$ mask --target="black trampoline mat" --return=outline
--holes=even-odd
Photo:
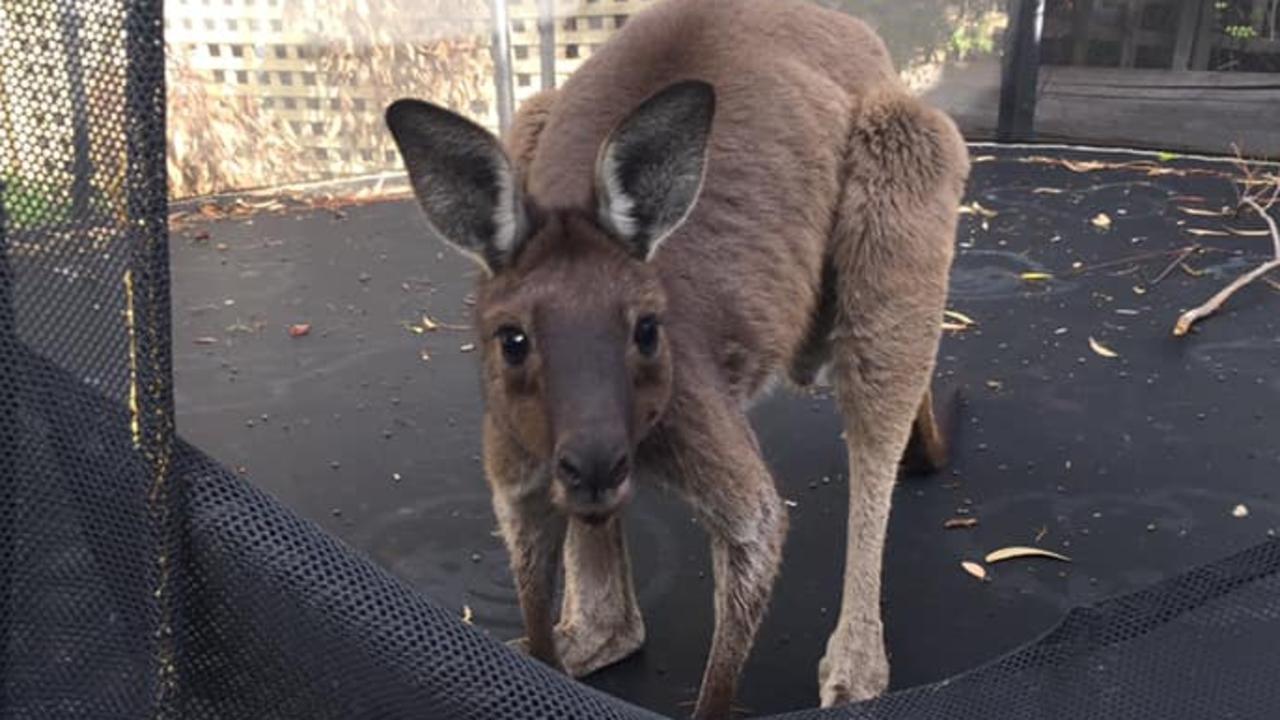
[[[975,163],[961,226],[950,307],[977,322],[944,338],[935,387],[963,396],[953,467],[937,477],[904,479],[897,492],[887,551],[884,608],[895,690],[937,681],[989,661],[1053,629],[1070,608],[1127,592],[1258,543],[1280,524],[1272,488],[1280,473],[1280,443],[1275,442],[1280,390],[1280,292],[1264,284],[1244,290],[1187,338],[1170,333],[1178,315],[1269,254],[1267,237],[1189,234],[1189,229],[1256,228],[1259,222],[1187,214],[1178,208],[1214,209],[1234,202],[1230,165],[1130,154],[973,146]],[[178,225],[171,246],[178,431],[183,437],[381,564],[407,583],[502,640],[520,635],[519,615],[478,462],[480,394],[469,333],[447,329],[415,333],[424,312],[438,323],[465,325],[474,267],[430,238],[412,202],[394,201]],[[738,703],[755,715],[816,705],[816,666],[838,610],[847,486],[839,419],[827,397],[777,393],[752,413],[782,494],[795,503],[781,580],[743,679]],[[627,516],[637,584],[649,639],[642,653],[587,680],[589,684],[666,715],[687,716],[697,690],[711,629],[711,580],[705,538],[684,506],[655,488],[644,488]],[[989,566],[990,582],[978,582],[959,566],[1008,545],[1036,545],[1069,555],[1073,561],[1019,560]],[[1155,282],[1180,248],[1195,244],[1208,248]],[[1078,161],[1142,162],[1138,167],[1095,169]],[[945,520],[976,517],[971,529],[943,529]],[[1106,359],[1090,348],[1090,336],[1120,355]],[[310,323],[308,336],[289,337],[293,323]],[[1024,280],[1022,273],[1050,273],[1050,280]]]

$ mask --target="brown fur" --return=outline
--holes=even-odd
[[[715,628],[695,716],[725,718],[777,575],[788,518],[744,409],[775,378],[806,384],[828,365],[844,419],[850,468],[850,501],[842,609],[818,671],[823,706],[876,696],[889,682],[879,609],[881,561],[892,487],[914,423],[920,448],[930,466],[943,462],[946,446],[933,416],[929,387],[939,341],[958,205],[969,169],[965,144],[948,117],[910,97],[897,79],[882,42],[859,20],[797,0],[670,0],[636,16],[561,88],[526,102],[505,142],[523,187],[534,202],[536,231],[512,262],[481,282],[476,311],[486,392],[485,465],[524,611],[529,652],[580,677],[638,649],[644,637],[618,512],[631,492],[631,479],[600,501],[600,518],[575,503],[554,480],[554,455],[568,424],[583,432],[564,407],[615,383],[626,407],[618,419],[630,442],[634,478],[667,482],[687,499],[710,533],[715,581]],[[647,262],[637,262],[612,242],[591,216],[599,189],[594,173],[603,143],[637,105],[671,83],[690,77],[714,86],[716,107],[702,190],[693,211]],[[534,350],[522,368],[503,367],[495,332],[509,323],[532,329]],[[662,316],[661,350],[655,358],[639,357],[626,339],[636,318],[649,311]],[[559,625],[552,627],[552,587],[563,544],[565,593]],[[562,364],[591,377],[571,383]]]

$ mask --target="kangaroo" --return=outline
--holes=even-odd
[[[644,641],[620,514],[639,487],[665,482],[689,502],[710,537],[714,578],[714,631],[693,716],[726,718],[778,572],[789,518],[748,421],[747,407],[777,379],[803,388],[825,371],[833,384],[847,439],[850,497],[841,612],[817,671],[822,707],[864,699],[883,693],[889,677],[879,604],[882,556],[893,485],[910,444],[927,469],[945,463],[945,437],[934,417],[930,386],[940,339],[958,208],[969,173],[968,149],[951,119],[911,96],[900,82],[882,42],[862,21],[803,0],[668,0],[639,13],[562,85],[526,101],[504,139],[444,107],[407,97],[388,105],[385,118],[431,231],[479,265],[474,313],[484,400],[484,466],[527,632],[521,644],[533,656],[578,678],[634,653]],[[553,618],[553,594],[562,558],[566,583],[558,624]]]

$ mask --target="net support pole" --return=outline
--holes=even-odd
[[[541,85],[542,90],[552,89],[556,86],[555,67],[555,33],[554,0],[539,0],[538,9],[539,14],[538,21]]]
[[[1040,59],[1040,43],[1045,0],[1009,0],[1009,23],[1005,36],[997,130],[997,139],[1002,142],[1025,142],[1033,139]]]
[[[492,30],[492,48],[494,61],[497,109],[500,131],[504,134],[510,126],[514,115],[513,83],[511,59],[510,34],[510,27],[506,0],[491,0]]]
[[[90,197],[92,190],[93,167],[90,160],[91,144],[87,115],[89,105],[84,80],[84,69],[81,53],[81,18],[74,3],[67,3],[62,6],[62,29],[65,66],[72,102],[71,122],[72,132],[72,184],[71,193],[72,215],[79,220],[85,218],[90,208]]]

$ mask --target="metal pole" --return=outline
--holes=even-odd
[[[539,0],[539,13],[538,24],[539,38],[541,86],[544,91],[556,87],[555,67],[555,33],[554,0]]]
[[[1040,43],[1044,4],[1044,0],[1010,0],[1010,20],[1006,35],[1003,61],[997,133],[997,138],[1002,142],[1023,142],[1033,139],[1035,110],[1038,88],[1038,73],[1040,61]]]
[[[70,89],[73,161],[72,166],[72,223],[88,223],[87,213],[90,208],[91,181],[94,173],[90,158],[91,144],[87,118],[89,104],[84,81],[84,69],[81,57],[81,38],[80,29],[82,22],[74,3],[67,3],[64,7],[62,19],[63,42],[67,76]]]
[[[492,50],[494,55],[497,108],[501,133],[505,133],[510,126],[514,115],[513,81],[511,61],[510,31],[506,0],[491,0],[491,5],[493,28],[493,37]]]

